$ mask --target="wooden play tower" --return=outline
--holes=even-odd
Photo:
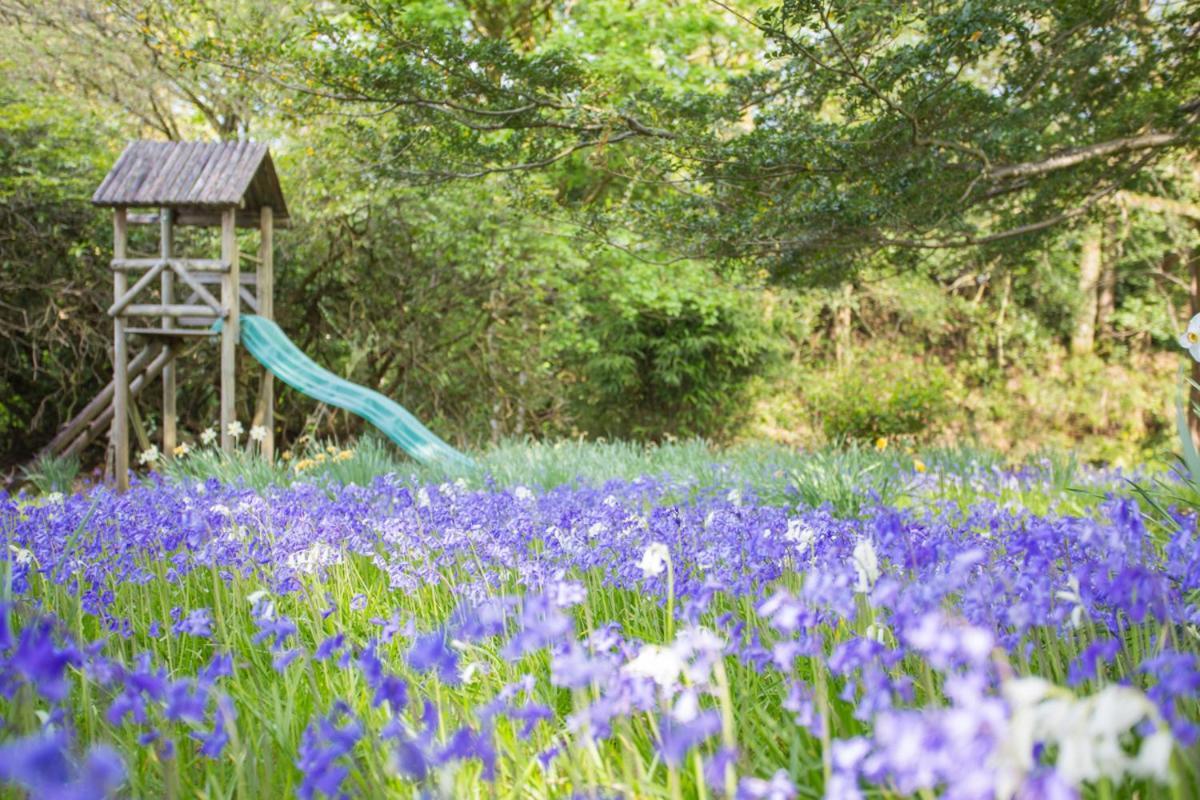
[[[169,459],[177,444],[175,360],[189,341],[220,335],[220,445],[227,452],[236,446],[229,425],[235,421],[236,363],[241,309],[273,319],[273,229],[287,226],[287,208],[267,146],[251,142],[198,143],[137,141],[129,144],[91,199],[94,205],[113,208],[113,302],[107,313],[113,318],[113,382],[59,433],[44,452],[77,455],[110,424],[114,474],[118,489],[129,488],[131,402],[160,374],[162,393],[161,451]],[[177,226],[220,227],[220,258],[190,258],[175,252],[174,230]],[[158,256],[134,258],[128,256],[128,225],[157,225],[160,231]],[[273,377],[264,371],[256,417],[267,433],[261,452],[273,459]],[[254,272],[242,271],[237,239],[237,228],[259,229],[258,255]],[[141,349],[130,358],[130,343],[141,343]]]

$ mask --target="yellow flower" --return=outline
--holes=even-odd
[[[285,450],[281,455],[281,459],[286,462],[292,460],[294,454],[289,450]]]
[[[327,457],[325,453],[319,453],[312,459],[315,464],[320,464],[325,462]]]
[[[914,470],[918,473],[922,473],[926,472],[927,466],[919,459],[913,458],[913,464]]]
[[[334,445],[328,445],[325,450],[331,455],[338,453],[338,448]]]
[[[173,447],[173,456],[180,457],[186,456],[190,451],[190,446],[185,442]]]
[[[350,460],[354,455],[353,451],[349,450],[343,450],[334,457],[334,461],[341,462]]]
[[[886,449],[888,445],[888,441],[886,437],[879,437],[875,442],[875,449],[881,452]]]

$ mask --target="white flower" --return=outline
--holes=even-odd
[[[1072,627],[1077,628],[1081,627],[1085,610],[1081,595],[1079,582],[1076,576],[1071,575],[1068,580],[1068,590],[1055,591],[1055,597],[1073,605],[1070,617],[1070,623]]]
[[[270,597],[270,592],[264,589],[259,589],[247,595],[246,599],[252,606],[255,605],[265,598]]]
[[[1178,343],[1187,351],[1195,361],[1200,361],[1200,314],[1198,314],[1189,321],[1186,331],[1178,337]]]
[[[862,593],[869,592],[871,588],[880,575],[878,556],[871,540],[865,538],[858,541],[854,548],[852,555],[852,562],[857,574],[857,581],[855,590]]]
[[[669,556],[669,552],[665,544],[654,542],[647,547],[638,565],[646,578],[654,577],[662,573],[666,567]]]
[[[264,441],[267,435],[267,431],[265,427],[260,425],[253,425],[250,430],[249,435],[252,440],[260,443]],[[235,437],[240,434],[240,424],[238,433],[230,433]]]
[[[803,521],[798,519],[789,520],[786,532],[784,536],[785,540],[795,545],[800,552],[806,551],[813,543],[816,537],[816,532],[813,528]]]
[[[147,449],[142,451],[138,457],[139,463],[144,465],[156,463],[161,455],[156,445],[151,445]]]
[[[211,427],[210,427],[203,430],[199,435],[200,442],[204,445],[210,445],[217,439],[217,432]]]
[[[696,719],[700,711],[699,699],[696,691],[690,688],[681,692],[672,710],[672,715],[675,720],[682,723],[688,723]]]
[[[342,561],[342,554],[326,543],[318,541],[304,551],[291,553],[286,559],[287,566],[298,572],[315,573],[324,568]]]
[[[477,662],[468,662],[460,671],[460,679],[464,684],[468,684],[472,683],[478,674],[486,673],[486,670]]]
[[[646,645],[641,648],[636,657],[624,665],[623,671],[630,675],[649,678],[665,690],[669,691],[674,688],[685,666],[683,660],[673,649],[654,645]]]
[[[431,504],[431,498],[425,486],[418,489],[417,496],[417,508],[428,508]]]
[[[525,502],[532,501],[534,498],[533,492],[523,486],[518,486],[514,488],[513,493],[514,497],[519,501]]]
[[[242,424],[237,419],[227,424],[226,431],[228,435],[236,439],[242,435],[244,431]]]
[[[13,558],[13,562],[18,565],[27,565],[33,561],[33,555],[30,550],[13,545],[10,545],[9,548]]]
[[[55,491],[48,494],[45,500],[45,504],[50,505],[59,505],[63,503],[65,498],[62,492]]]
[[[1169,779],[1170,760],[1174,742],[1155,705],[1139,690],[1129,686],[1111,685],[1092,696],[1081,698],[1040,678],[1029,677],[1006,681],[1002,691],[1010,709],[1010,718],[997,762],[1003,777],[997,796],[1009,796],[1009,789],[1020,785],[1024,777],[1036,767],[1034,752],[1037,745],[1052,746],[1058,751],[1053,767],[1063,780],[1075,787],[1107,777],[1119,783],[1125,773],[1165,781]],[[1135,753],[1128,746],[1132,732],[1142,733],[1143,722],[1150,726]]]
[[[727,492],[726,501],[735,506],[741,506],[743,498],[740,489],[735,488]]]

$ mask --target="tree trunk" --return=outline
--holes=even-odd
[[[1105,237],[1107,249],[1102,259],[1097,295],[1097,310],[1095,326],[1096,339],[1104,339],[1111,336],[1111,321],[1115,308],[1115,295],[1117,279],[1116,266],[1123,254],[1124,238],[1121,234],[1120,222],[1115,216],[1108,224]]]
[[[1193,316],[1200,313],[1200,248],[1194,248],[1185,260],[1190,275],[1191,287],[1191,312]],[[1190,401],[1188,405],[1188,419],[1193,441],[1200,441],[1200,416],[1196,408],[1200,401],[1200,390],[1193,385],[1190,392]],[[1200,384],[1200,363],[1192,360],[1190,375],[1193,384]]]
[[[1093,225],[1084,230],[1080,266],[1079,285],[1080,304],[1074,332],[1071,343],[1071,349],[1074,354],[1085,354],[1093,351],[1095,342],[1095,333],[1098,305],[1098,294],[1102,265],[1102,233],[1100,227]]]
[[[840,366],[845,366],[850,360],[851,343],[852,307],[853,285],[847,282],[843,287],[841,301],[834,307],[832,336],[835,346],[835,361]]]

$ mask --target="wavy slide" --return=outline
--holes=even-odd
[[[267,369],[290,387],[314,399],[356,414],[374,425],[408,454],[422,463],[449,462],[472,464],[471,460],[442,440],[399,404],[377,392],[339,377],[316,364],[293,343],[276,323],[255,315],[243,315],[240,320],[242,345]]]

